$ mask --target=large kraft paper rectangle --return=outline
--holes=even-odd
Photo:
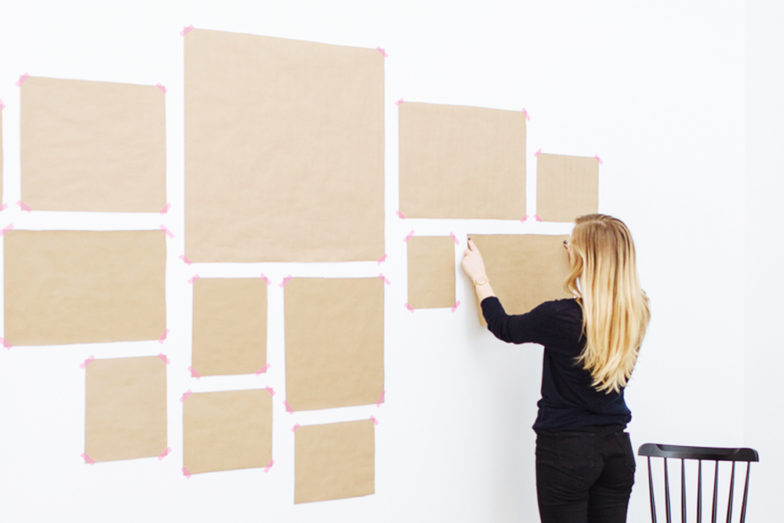
[[[598,212],[599,160],[595,157],[588,157],[546,154],[539,154],[537,160],[537,204],[536,213],[543,221],[564,222],[573,222],[578,216]]]
[[[302,503],[365,496],[375,493],[375,432],[373,420],[364,420],[329,424],[301,426],[295,431],[295,503]]]
[[[272,459],[272,396],[264,389],[193,393],[184,400],[183,424],[184,466],[189,474],[250,468],[260,468],[268,466]]]
[[[21,85],[20,94],[21,197],[23,202],[34,210],[67,211],[141,212],[159,212],[166,204],[166,141],[164,92],[156,86],[80,80],[30,77]]]
[[[164,231],[29,231],[13,230],[4,236],[5,308],[5,339],[13,345],[42,345],[151,340],[159,339],[166,327],[165,271],[166,257],[166,240]]]
[[[399,149],[400,209],[407,218],[454,218],[521,219],[525,216],[526,140],[525,118],[523,112],[484,108],[405,102],[399,106]]]
[[[217,31],[196,29],[185,35],[185,140],[186,256],[195,262],[260,262],[267,261],[322,262],[377,260],[384,254],[384,57],[376,50]]]
[[[441,237],[433,236],[412,236],[407,242],[408,284],[408,305],[413,309],[430,308],[452,308],[456,302],[455,291],[455,260],[454,253],[455,243],[452,237],[448,236]]]
[[[162,455],[167,447],[166,365],[162,358],[153,356],[131,358],[99,359],[88,362],[86,370],[85,455],[95,462],[120,460],[158,456]]]
[[[380,400],[384,385],[384,282],[379,278],[294,278],[287,283],[284,290],[284,299],[286,371],[286,391],[288,404],[294,411],[372,404]]]
[[[563,286],[569,271],[568,255],[563,243],[570,236],[560,235],[481,235],[471,234],[470,237],[479,249],[484,260],[488,278],[493,289],[508,314],[520,314],[528,312],[544,301],[570,297]],[[480,324],[486,325],[480,307],[479,307]]]
[[[261,370],[266,364],[267,318],[267,283],[260,278],[201,278],[194,281],[193,298],[193,322],[192,369],[202,376],[219,375],[251,374]]]

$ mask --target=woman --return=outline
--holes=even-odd
[[[566,244],[571,270],[564,285],[574,298],[544,302],[526,314],[508,316],[492,290],[480,252],[470,239],[462,264],[463,270],[472,281],[489,329],[498,339],[515,343],[535,342],[544,345],[541,399],[538,403],[538,415],[533,427],[536,433],[536,475],[539,510],[542,522],[625,522],[629,497],[634,480],[635,460],[628,433],[624,431],[632,416],[624,401],[624,389],[631,375],[650,315],[647,297],[640,287],[636,266],[634,245],[628,228],[618,219],[598,213],[577,218],[570,240]]]

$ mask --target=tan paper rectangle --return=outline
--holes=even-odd
[[[363,496],[375,493],[375,456],[374,425],[371,420],[364,420],[329,424],[302,426],[297,429],[295,435],[295,503],[302,503]]]
[[[202,376],[215,375],[250,374],[257,372],[266,365],[267,311],[267,285],[261,278],[202,278],[194,281],[193,308],[193,329],[192,368]]]
[[[20,96],[21,196],[23,202],[34,210],[152,212],[160,211],[166,203],[166,140],[164,94],[158,87],[152,86],[53,78],[30,77],[21,85]]]
[[[285,315],[286,385],[287,401],[293,410],[308,410],[377,403],[382,393],[384,384],[384,282],[379,278],[296,278],[289,281],[284,290]]]
[[[85,454],[94,461],[99,462],[158,456],[164,453],[167,447],[166,366],[162,358],[152,357],[123,358],[94,360],[86,366]]]
[[[454,250],[455,244],[452,237],[436,237],[414,236],[407,241],[408,267],[408,305],[415,309],[424,308],[452,308],[456,302],[455,293],[455,263]]]
[[[165,273],[166,253],[166,240],[164,231],[10,231],[5,236],[4,257],[5,269],[5,339],[13,345],[40,345],[149,340],[159,339],[166,327]]]
[[[566,222],[573,222],[577,217],[585,214],[596,213],[598,209],[598,189],[599,163],[596,157],[586,157],[549,154],[540,154],[537,159],[537,214],[543,221]]]
[[[570,236],[532,235],[477,235],[471,234],[470,237],[479,249],[485,262],[488,278],[495,292],[508,314],[521,314],[529,311],[544,301],[569,297],[563,286],[569,271],[568,255],[562,242]],[[479,318],[482,325],[486,325],[480,307]]]
[[[399,144],[400,210],[408,218],[461,218],[520,219],[525,216],[525,159],[526,133],[525,118],[523,112],[481,108],[405,102],[399,106]]]
[[[197,29],[185,36],[185,82],[186,256],[197,262],[328,261],[376,260],[384,253],[384,59],[379,51],[259,36]]]
[[[265,389],[195,393],[185,398],[183,418],[184,466],[188,473],[193,474],[206,472],[265,467],[272,461],[272,397]]]

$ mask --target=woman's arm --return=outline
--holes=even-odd
[[[471,239],[469,237],[468,242],[468,247],[465,252],[461,265],[464,272],[471,280],[473,284],[477,299],[480,304],[486,298],[492,296],[496,296],[487,277],[484,262],[480,252]]]

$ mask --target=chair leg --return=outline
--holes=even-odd
[[[651,519],[652,523],[656,523],[657,521],[656,517],[655,502],[653,481],[651,465],[651,460],[650,456],[647,457],[648,471],[648,475],[649,493],[650,499]]]

